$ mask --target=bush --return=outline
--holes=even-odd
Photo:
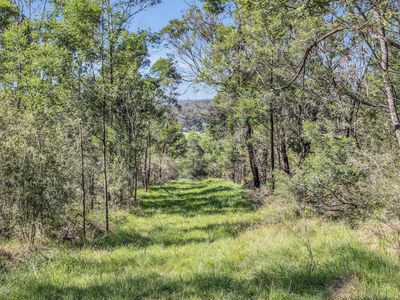
[[[17,232],[33,244],[38,231],[47,232],[60,225],[60,218],[65,215],[65,211],[72,198],[73,186],[70,181],[71,175],[68,168],[71,164],[66,161],[61,148],[63,144],[57,135],[58,131],[53,128],[45,131],[41,127],[44,120],[37,120],[33,115],[23,116],[3,106],[0,110],[0,161],[0,235],[5,238],[9,238]]]
[[[292,189],[298,201],[310,205],[319,213],[335,218],[342,217],[354,220],[363,216],[367,212],[373,210],[377,205],[377,200],[373,199],[368,191],[364,186],[369,174],[369,168],[364,163],[360,163],[357,159],[358,151],[353,139],[335,135],[333,130],[327,124],[312,124],[310,123],[305,125],[305,137],[311,144],[311,152],[302,165],[300,172],[293,178],[292,185]]]
[[[203,136],[201,133],[191,132],[186,136],[187,140],[187,151],[185,157],[180,161],[181,177],[184,178],[190,178],[197,179],[206,177],[208,175],[207,170],[207,162],[204,156],[205,152],[201,144]]]

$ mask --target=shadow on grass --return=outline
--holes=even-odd
[[[235,237],[241,232],[245,231],[255,223],[247,221],[241,221],[239,222],[227,222],[211,224],[204,226],[195,226],[187,228],[165,227],[158,227],[153,228],[145,235],[134,230],[119,230],[87,246],[90,248],[97,249],[113,249],[123,247],[146,248],[154,245],[169,246],[181,246],[193,244],[214,242],[220,239]],[[190,234],[195,231],[202,233],[201,237],[191,237]]]
[[[146,276],[130,278],[125,280],[113,280],[105,284],[101,284],[84,287],[71,286],[63,288],[59,288],[51,285],[38,285],[34,292],[35,297],[43,299],[61,299],[67,295],[72,299],[187,299],[196,296],[202,299],[215,299],[215,294],[219,295],[223,294],[227,291],[234,297],[238,295],[246,295],[250,298],[253,293],[247,290],[247,288],[231,277],[226,275],[212,274],[203,274],[194,276],[190,279],[180,279],[180,280],[163,277],[156,274],[150,274]],[[240,290],[239,294],[236,292]]]
[[[195,185],[191,184],[184,184],[184,187],[180,182],[180,186],[173,186],[169,185],[161,186],[157,186],[151,187],[151,190],[156,191],[168,190],[171,191],[182,191],[193,190],[194,188],[199,189],[201,189],[207,187],[207,185],[205,184],[199,184]]]
[[[154,245],[169,246],[178,246],[208,243],[221,239],[234,237],[256,223],[249,221],[210,223],[203,226],[197,224],[182,228],[182,218],[178,218],[177,223],[169,222],[167,226],[154,225],[145,232],[133,229],[119,230],[89,246],[96,249],[113,250],[122,247],[138,247],[139,251],[127,249],[114,256],[112,251],[103,253],[103,259],[81,256],[70,255],[54,267],[65,273],[63,282],[43,274],[24,276],[12,292],[12,299],[184,299],[192,298],[207,299],[267,299],[275,295],[283,295],[278,299],[291,299],[330,298],[334,292],[331,287],[344,275],[357,277],[363,283],[394,287],[398,286],[400,269],[398,264],[355,242],[333,246],[328,249],[322,248],[315,250],[316,269],[310,270],[306,257],[297,261],[285,252],[296,253],[297,249],[292,245],[287,248],[282,248],[280,253],[269,252],[268,245],[257,249],[257,254],[241,248],[251,259],[243,263],[233,250],[228,248],[232,244],[227,243],[222,253],[215,253],[216,265],[207,263],[208,257],[201,257],[201,263],[187,259],[183,262],[179,259],[188,252],[177,250],[178,259],[171,257],[171,252],[156,249],[147,257],[146,248]],[[179,183],[175,190],[170,186],[153,188],[147,199],[142,201],[136,215],[147,217],[151,217],[155,214],[177,214],[181,216],[195,215],[222,214],[229,212],[248,212],[253,209],[250,199],[244,196],[243,191],[234,187],[218,186],[209,189],[205,186]],[[364,299],[391,299],[371,291]],[[185,265],[184,270],[194,269],[180,273],[179,264]],[[27,265],[26,274],[32,274],[31,267]]]
[[[232,186],[221,185],[211,186],[200,183],[182,183],[180,182],[152,188],[150,193],[145,194],[137,209],[133,214],[135,217],[156,218],[158,214],[175,215],[182,217],[190,217],[206,215],[222,215],[228,213],[245,213],[253,210],[252,202],[244,193],[242,189]],[[93,248],[110,249],[123,246],[142,247],[148,247],[153,245],[174,246],[179,246],[197,243],[209,243],[223,238],[236,237],[241,231],[245,230],[254,223],[248,221],[230,222],[220,222],[216,221],[203,227],[199,226],[194,226],[186,228],[177,225],[185,221],[179,218],[176,225],[174,221],[166,226],[150,227],[147,232],[136,230],[134,228],[117,230],[104,238],[96,241],[88,246]],[[176,217],[172,215],[171,220]]]
[[[152,190],[155,194],[151,193],[143,196],[138,208],[133,214],[143,217],[151,217],[158,213],[167,214],[178,214],[186,216],[201,215],[208,215],[223,214],[229,212],[249,212],[255,209],[253,202],[243,191],[237,188],[226,186],[219,186],[200,190],[196,190],[196,185],[195,187],[182,190],[178,187],[170,186],[154,187]]]
[[[86,287],[72,285],[61,287],[49,284],[36,284],[32,292],[35,299],[59,299],[67,297],[71,299],[183,299],[191,298],[210,299],[247,299],[258,298],[267,299],[272,291],[285,295],[290,295],[290,299],[297,297],[305,299],[317,297],[329,299],[333,292],[331,288],[337,279],[344,274],[356,274],[366,280],[371,276],[375,280],[379,279],[381,284],[385,283],[387,272],[399,272],[399,266],[394,264],[366,249],[355,247],[350,244],[333,249],[337,254],[337,258],[313,271],[308,270],[306,264],[294,264],[288,260],[283,264],[256,269],[252,276],[242,277],[235,276],[235,271],[240,271],[239,267],[235,270],[229,272],[221,266],[221,270],[206,270],[202,272],[186,273],[179,276],[162,276],[154,272],[148,271],[146,275],[132,275],[125,278],[112,279],[103,283],[90,285]],[[372,291],[365,299],[391,299],[380,295],[374,295]]]

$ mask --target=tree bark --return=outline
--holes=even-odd
[[[282,165],[282,169],[286,174],[290,175],[290,168],[288,154],[287,155],[286,137],[284,129],[281,129],[281,133],[280,150],[280,154]]]
[[[134,155],[134,172],[133,177],[134,181],[134,185],[133,190],[134,188],[133,195],[133,200],[134,204],[137,204],[137,196],[138,178],[138,162],[137,151],[135,148]]]
[[[85,182],[84,169],[85,171],[84,158],[83,135],[83,127],[81,123],[80,126],[80,144],[81,164],[81,182],[82,202],[82,221],[83,233],[83,237],[86,238],[86,197]]]
[[[134,186],[134,173],[132,159],[133,155],[132,146],[132,125],[130,119],[129,112],[127,112],[127,120],[126,120],[128,140],[127,143],[127,161],[128,167],[127,165],[128,175],[128,188],[129,192],[128,209],[132,208],[131,207],[131,197],[133,196],[134,192],[133,188]]]
[[[162,182],[162,169],[163,157],[166,151],[166,145],[164,144],[162,148],[161,153],[159,159],[159,165],[160,163],[159,170],[159,181],[161,185]]]
[[[271,166],[271,189],[274,190],[275,188],[275,179],[274,175],[275,165],[275,146],[274,127],[274,115],[273,110],[274,109],[270,108],[270,142]]]
[[[107,154],[106,125],[106,107],[105,103],[103,103],[103,107],[102,128],[102,146],[103,166],[104,186],[104,190],[105,212],[105,216],[106,232],[109,232],[109,204],[108,197],[109,193],[108,193],[107,162]]]
[[[150,150],[149,149],[148,162],[147,178],[147,188],[146,190],[147,192],[150,185],[151,173],[151,162],[152,154]]]
[[[247,148],[249,157],[249,161],[252,173],[253,179],[253,185],[255,188],[259,188],[261,184],[260,181],[259,171],[255,158],[254,147],[251,140],[252,134],[252,128],[249,120],[247,120],[245,124],[245,135]]]
[[[388,106],[397,141],[400,146],[400,122],[397,110],[396,97],[396,93],[393,85],[391,82],[389,75],[389,57],[388,44],[387,44],[385,28],[381,20],[381,16],[378,12],[377,14],[380,20],[380,25],[378,26],[379,40],[381,52],[381,68],[384,85],[388,103]]]
[[[162,155],[163,155],[161,152],[159,159],[159,182],[161,185],[162,181]]]
[[[148,132],[146,146],[145,151],[144,162],[144,166],[143,183],[146,193],[148,190],[148,182],[149,178],[148,173],[148,164],[149,154],[149,150],[151,139],[150,125],[149,123]],[[150,162],[149,163],[150,165]]]
[[[91,174],[89,190],[90,194],[90,209],[93,210],[94,208],[95,189],[94,184],[95,184],[94,182],[95,180],[94,175],[95,177],[94,173],[92,174]]]
[[[105,218],[106,232],[109,232],[109,219],[108,194],[109,196],[108,190],[107,167],[107,158],[106,121],[106,115],[107,101],[105,91],[105,62],[104,49],[105,43],[104,39],[105,31],[104,17],[102,17],[101,22],[102,33],[101,42],[100,54],[101,60],[101,72],[103,88],[102,119],[102,148],[103,170],[104,181],[103,185],[104,191],[105,213]],[[101,3],[102,13],[105,14],[105,4],[104,0],[102,0]]]
[[[266,148],[263,151],[262,158],[263,156],[262,172],[261,170],[262,178],[262,182],[265,184],[267,184],[268,175],[268,171],[269,165],[268,166],[269,156],[269,151],[268,147],[264,147]]]

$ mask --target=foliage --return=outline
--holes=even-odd
[[[74,176],[71,161],[68,157],[68,150],[63,147],[62,139],[64,138],[63,133],[56,129],[52,129],[43,126],[43,116],[35,114],[22,116],[16,111],[4,105],[1,109],[0,135],[2,142],[0,146],[0,155],[2,163],[0,167],[0,187],[1,191],[0,202],[1,207],[0,234],[3,238],[10,237],[16,232],[22,233],[23,237],[33,243],[35,239],[36,232],[40,230],[43,234],[53,234],[52,230],[60,228],[63,219],[68,213],[75,193],[71,175]],[[61,154],[65,154],[64,158],[60,159]],[[14,123],[17,117],[19,123]]]
[[[234,0],[230,1],[203,1],[203,6],[192,5],[180,20],[173,20],[163,30],[168,42],[192,71],[193,81],[212,85],[218,92],[214,104],[209,110],[207,131],[211,133],[211,147],[204,147],[204,156],[210,158],[210,169],[219,171],[215,175],[266,189],[271,194],[278,184],[286,185],[287,180],[280,180],[280,171],[294,177],[292,189],[300,203],[309,205],[320,213],[352,220],[378,214],[387,203],[369,189],[376,167],[359,158],[366,155],[379,156],[393,156],[400,140],[400,125],[397,98],[398,38],[399,23],[395,13],[399,7],[397,1],[383,1],[378,5],[372,1],[259,1]],[[214,151],[221,153],[216,160]]]
[[[60,253],[32,272],[19,267],[1,283],[0,297],[11,298],[111,298],[120,296],[121,291],[134,298],[174,297],[179,298],[347,298],[385,297],[398,298],[398,263],[361,242],[362,233],[351,230],[339,221],[345,220],[355,227],[381,222],[376,232],[380,239],[400,245],[399,166],[400,125],[399,102],[399,1],[289,0],[207,0],[191,3],[180,19],[174,19],[159,33],[132,30],[131,20],[144,10],[158,4],[160,0],[102,0],[14,1],[0,0],[0,239],[2,243],[45,244],[52,249],[56,240]],[[215,99],[189,104],[178,104],[179,92],[192,84],[210,87],[217,92]],[[168,45],[173,52],[153,62],[152,49]],[[9,252],[0,247],[0,268],[8,264]],[[184,181],[162,184],[178,178],[203,180],[198,182]],[[252,200],[238,185],[251,187]],[[205,177],[229,178],[233,183],[209,179]],[[252,203],[269,204],[258,211]],[[315,211],[326,219],[313,219]],[[60,248],[61,240],[68,251]]]
[[[184,178],[198,179],[206,177],[208,174],[206,168],[207,168],[207,164],[205,156],[205,152],[202,146],[202,138],[203,140],[202,134],[195,132],[191,132],[186,135],[187,145],[187,153],[180,163],[181,167],[181,176]]]
[[[12,3],[8,1],[1,1],[0,97],[3,109],[0,113],[2,122],[1,169],[0,179],[4,196],[0,200],[2,209],[1,238],[20,237],[29,238],[33,244],[38,228],[43,236],[54,236],[52,232],[59,231],[58,238],[76,239],[85,233],[87,211],[105,206],[130,208],[137,204],[137,189],[142,183],[148,185],[147,181],[163,181],[162,175],[154,176],[157,166],[155,157],[175,157],[185,151],[184,138],[174,116],[170,112],[177,96],[176,90],[181,78],[172,59],[162,59],[150,67],[148,46],[154,42],[149,32],[131,32],[128,27],[128,20],[138,12],[155,4],[160,1],[86,1],[67,0],[58,2],[36,1]],[[162,123],[166,125],[164,133],[158,134]],[[107,208],[105,215],[108,224],[109,213]],[[161,144],[169,147],[157,147]],[[82,223],[76,226],[79,219]]]
[[[360,185],[367,176],[367,170],[364,169],[353,160],[357,152],[356,146],[353,140],[348,138],[333,136],[327,124],[313,124],[309,123],[305,125],[305,139],[309,141],[312,146],[311,152],[307,157],[302,165],[301,171],[297,173],[293,181],[293,189],[300,202],[310,204],[320,212],[325,212],[332,216],[341,217],[357,218],[357,214],[366,213],[367,209],[371,209],[372,203],[368,203],[369,198],[364,195]]]

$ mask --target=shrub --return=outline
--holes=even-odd
[[[7,238],[18,232],[26,239],[33,243],[39,229],[43,232],[48,231],[60,225],[60,218],[64,217],[67,206],[72,199],[73,190],[71,180],[71,175],[68,168],[70,164],[66,161],[66,157],[62,155],[62,142],[58,139],[57,130],[52,129],[44,132],[41,126],[44,120],[36,120],[34,116],[22,116],[3,106],[0,111],[1,118],[0,123],[0,162],[0,236]],[[18,122],[14,121],[18,118]]]
[[[376,199],[372,199],[364,185],[368,177],[368,167],[364,164],[357,161],[358,150],[353,140],[350,138],[335,135],[333,130],[325,123],[313,124],[310,123],[305,125],[305,138],[311,142],[311,152],[305,160],[298,174],[293,178],[292,185],[292,189],[298,201],[312,206],[317,212],[334,218],[341,217],[352,219],[356,219],[364,215],[367,211],[371,211],[377,204]]]

